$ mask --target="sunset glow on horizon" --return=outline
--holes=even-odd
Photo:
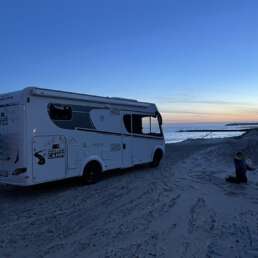
[[[162,113],[164,123],[215,123],[247,123],[258,122],[258,115],[256,116],[252,116],[244,115],[240,116],[237,114],[227,115],[223,114],[203,115],[204,116],[195,115],[197,116],[185,114],[172,114]]]
[[[219,102],[218,103],[210,101],[195,101],[191,102],[183,101],[182,102],[168,103],[160,103],[158,106],[163,116],[163,121],[171,123],[223,123],[238,122],[258,122],[258,104],[252,103],[241,103]]]

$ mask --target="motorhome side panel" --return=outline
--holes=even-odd
[[[121,123],[120,112],[117,110],[112,110],[106,107],[94,104],[88,104],[84,102],[37,97],[31,97],[30,102],[30,108],[28,108],[28,115],[30,118],[28,122],[28,130],[32,132],[32,141],[31,139],[32,151],[33,177],[34,183],[38,183],[56,180],[69,177],[81,176],[85,165],[92,160],[96,160],[101,164],[103,171],[114,168],[118,168],[122,166],[122,146]]]

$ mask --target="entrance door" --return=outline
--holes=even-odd
[[[133,165],[132,154],[132,137],[130,136],[123,136],[122,139],[122,144],[123,148],[122,155],[122,167],[124,168],[131,167]]]
[[[33,177],[34,181],[39,182],[50,181],[65,178],[66,174],[66,140],[64,136],[40,136],[33,138]]]

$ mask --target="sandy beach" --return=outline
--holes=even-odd
[[[3,185],[0,186],[0,258],[57,257],[68,258],[72,257],[85,258],[111,258],[115,257],[130,258],[156,257],[161,258],[192,258],[241,257],[245,258],[258,256],[258,169],[248,175],[249,181],[247,185],[235,185],[224,182],[224,177],[234,173],[233,156],[236,151],[242,150],[253,160],[254,164],[258,165],[258,133],[254,131],[238,138],[188,140],[182,143],[170,144],[166,147],[166,155],[159,168],[140,167],[123,171],[116,171],[104,177],[102,181],[95,185],[87,186],[81,186],[77,180],[71,180],[29,188],[20,188]]]

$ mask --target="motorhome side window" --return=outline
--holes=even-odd
[[[72,109],[69,105],[55,104],[49,104],[48,111],[49,111],[49,115],[52,120],[71,120],[72,118]]]
[[[162,135],[159,122],[158,121],[157,117],[155,117],[144,115],[132,114],[134,115],[125,115],[124,118],[124,123],[125,127],[129,133],[145,135],[154,136],[160,136]]]
[[[57,104],[52,103],[48,105],[48,110],[49,116],[54,124],[59,127],[63,129],[75,130],[82,129],[87,129],[94,130],[96,129],[92,120],[90,116],[90,111],[94,110],[93,109],[92,107],[88,107],[76,105],[73,105]]]

